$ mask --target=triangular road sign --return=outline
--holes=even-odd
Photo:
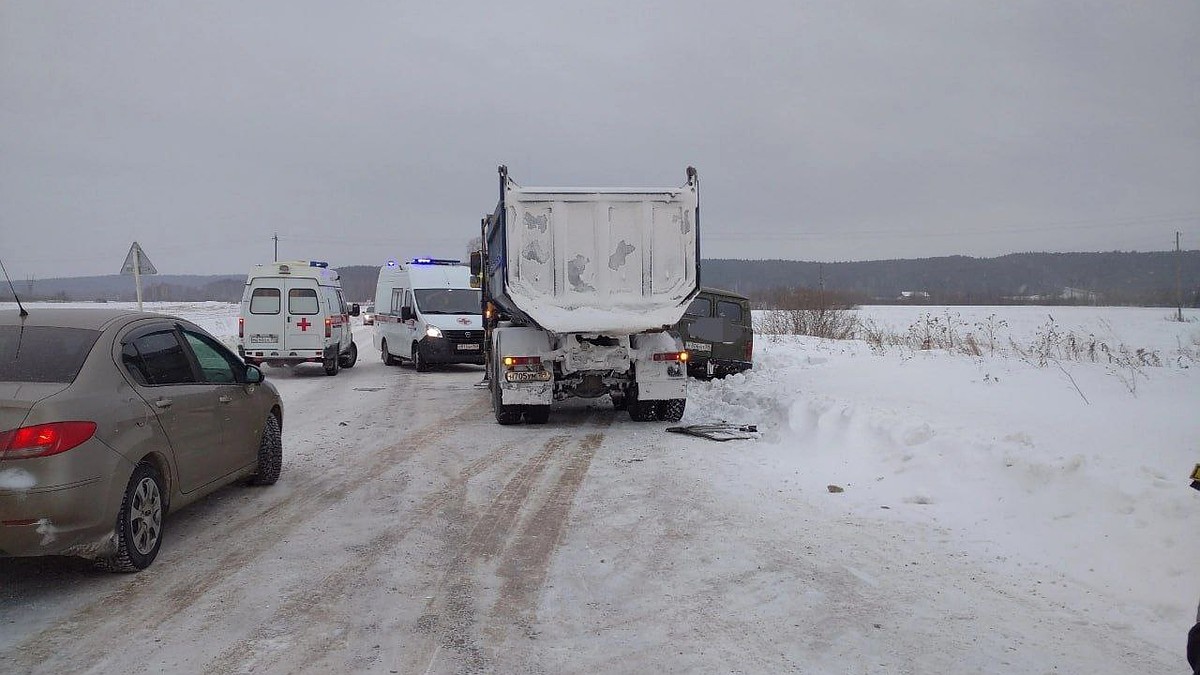
[[[142,275],[149,274],[157,274],[157,270],[145,255],[139,244],[135,241],[132,245],[121,270],[121,274],[135,274],[135,260],[138,265],[137,273]]]

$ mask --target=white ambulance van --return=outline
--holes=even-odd
[[[372,343],[378,349],[385,364],[409,363],[418,371],[424,372],[436,364],[484,364],[481,294],[479,289],[471,287],[469,267],[456,260],[418,258],[406,263],[390,260],[380,270],[374,304],[376,312]]]
[[[359,304],[347,305],[343,296],[339,273],[321,261],[287,261],[255,265],[248,275],[241,303],[238,349],[239,354],[247,363],[291,366],[301,363],[322,363],[327,375],[336,375],[340,368],[352,368],[357,359],[357,349],[352,337],[350,317],[359,315]]]

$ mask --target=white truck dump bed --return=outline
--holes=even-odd
[[[529,319],[546,330],[559,333],[631,334],[676,324],[698,287],[698,182],[690,169],[688,183],[680,188],[566,188],[522,187],[511,180],[502,168],[501,200],[485,231],[489,253],[488,278],[491,294],[503,308]]]

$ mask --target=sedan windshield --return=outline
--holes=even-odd
[[[72,383],[101,332],[93,330],[61,327],[0,325],[0,381],[39,383],[55,382]]]
[[[458,314],[481,315],[481,291],[473,289],[444,289],[414,289],[417,307],[425,314]]]

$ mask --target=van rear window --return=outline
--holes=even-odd
[[[718,301],[716,307],[716,313],[718,317],[728,319],[732,324],[742,325],[743,321],[743,313],[741,304],[728,301]]]
[[[257,288],[253,290],[250,302],[250,310],[251,314],[279,314],[281,307],[281,294],[278,288],[265,288]]]
[[[689,316],[704,317],[709,317],[711,310],[711,304],[709,299],[704,297],[696,297],[691,303],[684,314]]]
[[[319,313],[319,306],[316,290],[308,288],[294,288],[289,290],[288,297],[288,313],[296,315],[313,315]]]
[[[100,335],[99,331],[76,328],[41,326],[0,326],[0,381],[13,382],[53,382],[70,383],[74,381],[91,349]]]

